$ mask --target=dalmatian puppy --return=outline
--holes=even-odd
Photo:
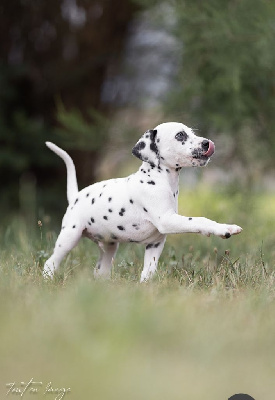
[[[198,233],[208,236],[212,234],[224,238],[240,233],[243,229],[236,225],[221,224],[203,217],[187,217],[178,214],[179,173],[182,167],[201,167],[206,165],[215,150],[214,143],[210,140],[196,136],[192,130],[181,123],[170,122],[158,125],[155,129],[147,131],[134,146],[132,153],[141,160],[142,164],[137,172],[125,178],[113,179],[96,183],[79,191],[76,176],[75,166],[71,158],[66,152],[50,142],[45,143],[48,147],[64,160],[67,168],[67,196],[69,205],[63,219],[61,231],[56,242],[53,254],[46,262],[43,273],[45,277],[53,277],[55,271],[69,251],[74,248],[82,236],[87,237],[99,245],[100,256],[94,272],[96,277],[110,278],[112,263],[120,242],[132,242],[144,244],[145,248],[144,266],[141,276],[141,282],[147,281],[153,275],[157,268],[159,258],[163,249],[167,234],[178,233]]]

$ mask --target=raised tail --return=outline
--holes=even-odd
[[[66,152],[54,144],[50,142],[46,142],[47,147],[51,149],[54,152],[60,157],[62,158],[66,165],[67,171],[67,195],[68,203],[74,201],[78,193],[78,186],[77,182],[75,166],[72,159],[67,152]]]

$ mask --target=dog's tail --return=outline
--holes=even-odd
[[[78,193],[78,186],[77,182],[75,166],[72,159],[67,152],[66,152],[54,144],[50,142],[46,142],[47,147],[51,149],[54,152],[60,157],[62,158],[66,165],[67,171],[67,195],[68,203],[72,202],[76,197]]]

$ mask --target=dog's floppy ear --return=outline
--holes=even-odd
[[[159,166],[159,155],[158,148],[156,144],[156,140],[157,130],[147,130],[132,149],[132,154],[143,161],[147,162],[153,166]]]

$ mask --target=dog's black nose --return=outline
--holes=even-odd
[[[207,140],[203,140],[202,143],[202,149],[206,152],[209,148],[209,141]]]

